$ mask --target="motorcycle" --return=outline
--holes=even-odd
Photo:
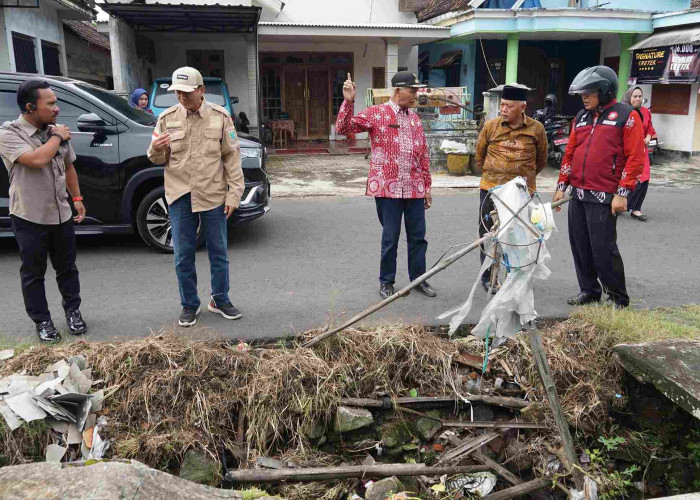
[[[660,154],[661,150],[660,149],[660,144],[656,138],[652,138],[649,142],[647,147],[649,159],[650,164],[653,164],[654,156]]]
[[[572,117],[561,116],[556,114],[557,101],[555,94],[548,94],[545,98],[545,107],[536,109],[533,114],[533,118],[541,122],[545,128],[548,144],[548,160],[552,162],[556,168],[559,168],[569,139],[570,131],[570,122]]]

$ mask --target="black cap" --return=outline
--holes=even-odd
[[[415,74],[407,71],[402,71],[395,74],[392,78],[391,83],[392,87],[417,88],[424,88],[428,86],[424,84],[421,84]]]
[[[528,88],[523,86],[505,85],[503,88],[502,99],[516,101],[526,101]]]

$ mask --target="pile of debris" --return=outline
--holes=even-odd
[[[293,343],[239,347],[218,339],[197,340],[167,332],[145,338],[102,343],[80,342],[52,347],[34,346],[0,363],[0,379],[6,382],[16,375],[38,377],[36,386],[24,391],[51,400],[35,391],[48,370],[59,394],[64,390],[93,397],[83,430],[88,428],[101,397],[108,391],[109,400],[100,415],[109,415],[109,423],[99,434],[111,443],[106,458],[132,459],[178,475],[187,455],[195,451],[221,460],[220,475],[235,486],[261,483],[287,499],[332,499],[361,495],[367,498],[397,477],[397,493],[409,491],[436,498],[450,491],[483,492],[492,484],[491,498],[506,498],[514,492],[551,487],[553,476],[567,482],[570,470],[526,339],[519,337],[491,351],[484,371],[484,342],[474,338],[451,340],[418,327],[395,325],[366,330],[350,329],[309,349]],[[582,431],[608,423],[608,408],[618,400],[607,395],[619,385],[619,371],[606,347],[597,352],[596,331],[584,325],[566,323],[547,329],[542,337],[565,413],[574,430]],[[73,422],[61,422],[52,414],[44,416],[50,427],[42,432],[40,455],[25,430],[33,421],[13,431],[0,419],[0,465],[43,460],[47,444],[67,444],[80,428]],[[93,371],[72,361],[77,354],[89,361]],[[64,436],[60,426],[58,437],[51,427],[64,425],[75,430]],[[63,461],[79,459],[77,453],[67,453]],[[89,393],[102,383],[107,390]]]
[[[38,375],[28,374],[26,369],[16,373],[0,378],[0,412],[10,433],[26,423],[43,420],[53,431],[53,442],[46,447],[45,453],[46,461],[53,462],[61,461],[67,455],[66,460],[85,460],[102,458],[110,443],[101,438],[99,432],[106,424],[106,417],[97,418],[97,414],[102,408],[105,395],[103,389],[87,394],[93,387],[102,384],[103,380],[92,380],[92,369],[87,367],[86,359],[80,355],[74,355],[67,360],[62,359],[49,365]],[[8,360],[14,356],[14,350],[0,351],[0,360]]]

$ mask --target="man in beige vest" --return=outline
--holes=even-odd
[[[229,266],[227,250],[227,220],[239,206],[244,187],[239,140],[230,115],[223,107],[206,101],[203,78],[199,71],[189,66],[174,71],[169,91],[176,92],[179,104],[171,107],[160,114],[147,155],[154,164],[165,164],[165,193],[171,220],[176,269],[182,308],[179,325],[187,327],[196,324],[200,310],[195,263],[198,227],[201,223],[210,262],[211,286],[211,299],[208,305],[209,311],[220,314],[227,319],[238,319],[242,315],[229,299]]]

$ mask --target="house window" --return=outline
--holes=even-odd
[[[38,73],[34,42],[33,38],[13,32],[12,35],[16,72],[27,73]]]
[[[186,55],[187,65],[199,69],[203,77],[225,78],[224,51],[222,50],[213,50],[209,51],[201,50],[187,50]]]
[[[688,115],[689,111],[691,94],[691,85],[685,84],[655,84],[652,88],[652,111],[656,114]]]
[[[264,120],[272,120],[277,115],[282,112],[281,85],[280,71],[277,69],[266,69],[261,72],[262,106]]]
[[[386,88],[386,71],[385,67],[372,67],[372,89],[382,89]]]
[[[47,75],[56,75],[60,76],[61,74],[59,59],[59,45],[43,40],[41,42],[43,66],[43,73]]]

